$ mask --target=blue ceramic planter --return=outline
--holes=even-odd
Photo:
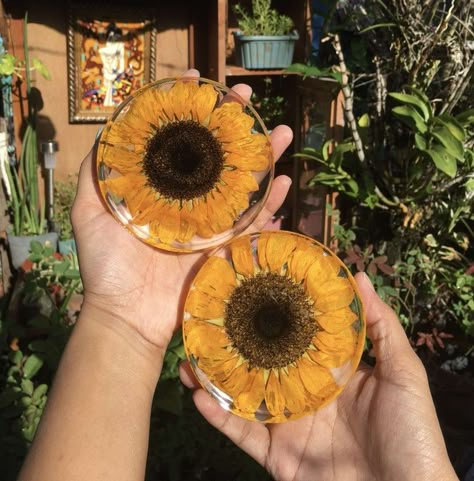
[[[248,69],[281,69],[286,68],[292,63],[295,43],[300,38],[296,31],[289,35],[281,36],[245,36],[239,31],[234,32],[236,50],[236,58],[238,65]]]
[[[11,260],[14,269],[18,269],[28,257],[30,253],[30,245],[32,241],[37,241],[44,245],[48,242],[55,250],[57,249],[58,235],[55,231],[41,235],[25,236],[20,236],[8,235],[8,241]]]

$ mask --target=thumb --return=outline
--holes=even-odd
[[[382,301],[375,291],[371,281],[365,273],[358,273],[355,277],[361,296],[365,311],[367,326],[367,334],[372,343],[377,362],[377,366],[385,373],[391,372],[393,368],[398,369],[408,361],[412,362],[417,357],[410,345],[404,330],[395,312],[386,304]]]

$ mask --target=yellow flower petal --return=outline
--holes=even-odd
[[[306,390],[313,395],[317,395],[329,385],[335,384],[335,381],[328,370],[304,358],[300,358],[296,363],[297,368],[303,384]]]
[[[231,372],[228,377],[220,382],[224,391],[228,393],[233,399],[237,398],[241,393],[241,392],[245,391],[251,380],[249,371],[247,363],[242,363]]]
[[[212,112],[209,124],[209,129],[216,132],[216,136],[223,144],[247,138],[251,129],[254,124],[254,119],[242,111],[242,106],[237,102],[226,102]]]
[[[193,319],[189,319],[183,322],[183,332],[185,337],[186,345],[190,354],[194,355],[194,357],[202,357],[212,359],[227,359],[232,356],[226,349],[230,342],[223,328],[214,325],[203,321]]]
[[[122,149],[116,147],[106,146],[103,152],[99,156],[107,166],[114,169],[123,175],[131,173],[139,174],[141,171],[141,167],[137,164],[143,160],[143,156],[136,153],[137,152]]]
[[[143,188],[144,184],[143,176],[139,174],[129,174],[129,175],[110,178],[104,181],[109,191],[121,198],[126,198],[128,194],[137,189]]]
[[[232,292],[236,286],[236,282],[235,273],[228,261],[220,257],[211,256],[201,268],[194,281],[194,285],[196,289],[207,294],[209,296],[221,299],[228,299]]]
[[[303,413],[306,409],[306,393],[296,367],[290,366],[287,367],[288,374],[281,370],[280,373],[280,380],[282,396],[284,397],[287,409],[292,413]]]
[[[317,323],[326,331],[333,334],[340,332],[353,324],[357,320],[358,316],[348,307],[343,307],[342,309],[331,311],[317,316],[316,319]]]
[[[214,87],[208,84],[204,84],[195,92],[192,98],[191,109],[193,119],[206,126],[209,122],[212,111],[215,106],[217,99],[218,94],[214,88]]]
[[[265,256],[268,267],[270,271],[280,273],[284,264],[286,264],[290,256],[295,249],[297,244],[297,240],[294,236],[283,233],[275,232],[269,237],[265,247],[266,251]]]
[[[325,368],[330,369],[339,367],[345,364],[350,358],[352,354],[347,352],[341,351],[337,351],[329,353],[319,350],[308,349],[307,353],[314,362]]]
[[[253,414],[257,411],[265,397],[265,392],[264,373],[263,369],[254,368],[249,371],[249,383],[246,387],[234,400],[235,406],[244,413]]]
[[[357,339],[357,334],[353,328],[350,326],[336,334],[331,334],[324,331],[318,331],[313,340],[313,344],[320,350],[329,354],[336,353],[343,353],[349,356],[353,355],[356,347]]]
[[[225,305],[223,300],[210,296],[194,288],[188,295],[185,306],[185,311],[189,312],[193,316],[202,319],[213,319],[223,317],[225,312]]]
[[[347,278],[337,277],[328,281],[321,285],[314,285],[313,283],[311,290],[308,285],[309,294],[313,297],[315,304],[315,308],[322,313],[339,310],[350,305],[354,297],[354,291],[350,282]]]
[[[299,283],[306,278],[308,271],[317,258],[321,256],[323,251],[319,246],[312,246],[308,243],[306,247],[302,246],[295,250],[288,262],[288,272],[291,278],[297,283]]]
[[[246,235],[232,242],[231,247],[231,252],[233,265],[236,272],[246,277],[250,277],[254,275],[255,269],[252,252],[252,248],[250,240],[250,236]]]
[[[274,416],[282,415],[284,411],[285,407],[285,399],[283,396],[280,385],[280,382],[277,376],[273,370],[271,370],[267,382],[265,389],[265,401],[268,411]]]
[[[257,241],[257,254],[258,260],[260,267],[263,271],[268,270],[268,263],[266,257],[266,249],[267,243],[270,237],[270,232],[262,232],[259,237]]]
[[[198,363],[199,367],[204,371],[211,381],[216,383],[218,386],[222,385],[222,382],[232,376],[235,370],[240,357],[238,355],[227,352],[227,358],[224,353],[220,359],[215,357],[201,358]]]

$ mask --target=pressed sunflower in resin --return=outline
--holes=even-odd
[[[256,132],[256,124],[261,122],[253,109],[236,94],[220,85],[203,79],[169,79],[150,85],[139,91],[120,107],[102,133],[97,154],[99,183],[104,199],[115,216],[130,230],[147,243],[169,250],[184,251],[205,249],[223,242],[246,228],[257,214],[267,195],[273,174],[272,153],[268,135]]]
[[[312,239],[289,232],[264,232],[238,238],[210,257],[197,274],[186,300],[183,327],[184,344],[191,365],[199,381],[224,407],[245,418],[267,422],[280,422],[297,418],[315,411],[334,399],[342,390],[359,363],[365,338],[365,325],[362,308],[353,278],[338,258],[326,248]]]

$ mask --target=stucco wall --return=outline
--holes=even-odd
[[[91,147],[98,129],[102,124],[70,124],[68,112],[67,47],[66,33],[67,29],[67,13],[66,6],[55,3],[49,6],[41,2],[30,1],[28,33],[31,56],[40,58],[50,71],[52,79],[48,81],[37,75],[34,78],[34,84],[41,92],[45,107],[40,111],[39,138],[43,140],[54,136],[59,144],[56,178],[65,179],[69,174],[77,172],[81,161]],[[156,79],[181,74],[188,66],[188,35],[187,20],[183,3],[178,1],[171,5],[167,2],[159,2],[169,4],[157,6]]]

